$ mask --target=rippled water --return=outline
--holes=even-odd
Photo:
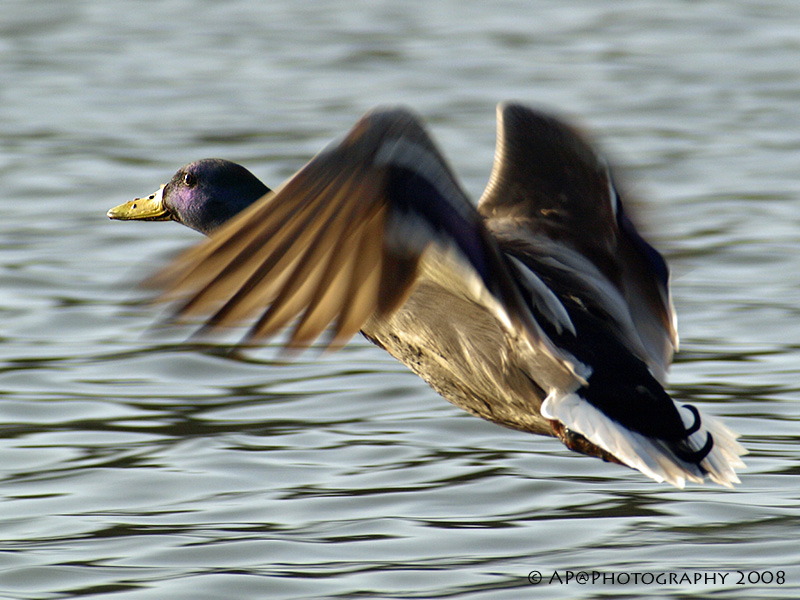
[[[799,589],[798,314],[800,310],[800,109],[800,5],[790,0],[681,2],[498,1],[328,2],[48,2],[3,3],[0,44],[0,597],[9,599],[100,598],[129,599],[480,598],[796,597]],[[477,197],[489,174],[494,147],[494,104],[508,97],[556,108],[587,126],[626,170],[651,236],[672,262],[683,347],[671,374],[670,392],[726,419],[752,453],[735,492],[704,485],[675,490],[613,465],[571,454],[555,441],[501,429],[454,409],[395,361],[359,338],[331,357],[310,352],[288,363],[272,347],[240,354],[223,345],[187,346],[185,331],[157,328],[158,311],[144,304],[134,284],[200,236],[177,225],[108,222],[104,212],[114,204],[152,191],[183,163],[209,155],[241,161],[271,184],[277,184],[374,104],[404,102],[422,114],[469,191]],[[569,570],[604,573],[607,580],[559,583]],[[634,574],[678,574],[663,585]],[[527,575],[537,569],[545,580],[534,587]]]

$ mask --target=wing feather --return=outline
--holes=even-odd
[[[495,162],[489,183],[479,203],[479,209],[493,233],[510,239],[532,240],[535,245],[547,244],[558,249],[561,257],[578,256],[590,269],[582,271],[574,260],[560,268],[560,276],[589,289],[580,297],[608,314],[609,321],[614,322],[620,315],[614,311],[621,305],[626,313],[616,329],[634,352],[662,376],[666,372],[678,343],[675,319],[668,288],[668,269],[661,255],[639,235],[625,211],[609,165],[580,132],[553,116],[513,103],[498,105],[498,126]],[[594,296],[592,282],[598,274],[602,279],[602,287],[614,291],[613,297],[621,300],[618,306],[603,305],[601,295]]]
[[[464,268],[472,270],[479,286],[461,290],[479,304],[485,304],[508,327],[515,327],[530,344],[550,353],[568,374],[574,368],[545,337],[522,298],[508,262],[416,117],[404,109],[386,109],[369,112],[341,142],[330,145],[283,185],[253,205],[216,232],[208,242],[187,252],[156,278],[156,283],[166,288],[165,300],[177,300],[176,316],[209,316],[201,332],[254,319],[248,338],[270,336],[296,319],[289,345],[308,346],[329,326],[333,326],[333,344],[342,344],[375,315],[388,315],[402,305],[416,285],[423,255],[433,249],[453,255]]]
[[[240,252],[236,256],[244,256],[244,268],[237,268],[235,257],[229,263],[229,270],[212,286],[207,286],[203,291],[210,289],[230,298],[208,321],[208,326],[228,326],[247,318],[271,304],[259,325],[266,330],[271,330],[270,319],[285,324],[279,317],[283,306],[291,303],[293,296],[301,287],[307,292],[319,278],[322,256],[335,241],[337,221],[341,221],[341,212],[336,202],[325,203],[315,197],[314,202],[305,202],[309,208],[309,213],[303,220],[264,239],[264,245],[253,248],[252,255],[263,260],[253,272],[245,271],[250,249]],[[296,311],[288,316],[289,320],[296,315]],[[210,297],[204,301],[207,307]],[[195,305],[199,304],[195,296]]]
[[[375,244],[375,240],[380,238],[383,227],[384,210],[372,216],[365,225],[358,240],[357,249],[358,259],[355,263],[348,289],[338,322],[335,327],[335,333],[332,345],[336,346],[344,343],[359,331],[363,325],[377,309],[381,277],[382,253],[379,245]]]

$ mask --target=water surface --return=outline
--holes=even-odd
[[[115,599],[486,598],[794,598],[800,588],[798,450],[799,177],[800,5],[792,1],[626,2],[257,2],[121,1],[31,2],[4,5],[0,34],[0,317],[0,598],[35,600],[90,597]],[[271,185],[279,183],[375,104],[404,103],[421,113],[471,195],[477,197],[487,180],[494,151],[495,104],[505,98],[554,108],[588,128],[624,169],[647,230],[672,265],[683,347],[671,372],[670,392],[679,400],[695,402],[742,433],[749,466],[735,492],[707,485],[675,490],[622,468],[572,454],[555,441],[502,429],[456,410],[398,363],[360,338],[330,357],[311,352],[287,363],[272,346],[243,353],[221,345],[187,345],[187,331],[157,328],[158,310],[143,303],[135,284],[200,236],[173,223],[109,223],[108,207],[156,189],[181,163],[216,155],[244,163]],[[549,582],[554,572],[704,574],[702,580],[670,584]],[[527,575],[536,569],[546,580],[533,587]]]

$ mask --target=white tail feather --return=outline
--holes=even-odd
[[[640,471],[658,482],[665,481],[682,489],[687,481],[702,483],[705,475],[715,482],[728,488],[740,482],[734,470],[745,466],[739,456],[747,452],[736,440],[737,435],[719,422],[709,417],[702,417],[702,427],[688,438],[688,443],[692,451],[702,448],[709,432],[713,437],[715,445],[699,465],[682,459],[672,450],[667,442],[630,430],[607,416],[576,393],[564,394],[551,393],[542,405],[541,412],[546,418],[558,420],[568,428],[580,434],[630,467]],[[694,421],[694,416],[689,410],[680,408],[682,416],[688,413],[688,428]]]

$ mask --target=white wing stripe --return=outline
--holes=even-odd
[[[561,301],[539,277],[521,261],[515,257],[510,256],[513,263],[518,267],[517,272],[522,278],[522,283],[527,287],[531,294],[531,300],[538,310],[554,324],[559,334],[565,329],[576,336],[576,331],[573,323]]]

